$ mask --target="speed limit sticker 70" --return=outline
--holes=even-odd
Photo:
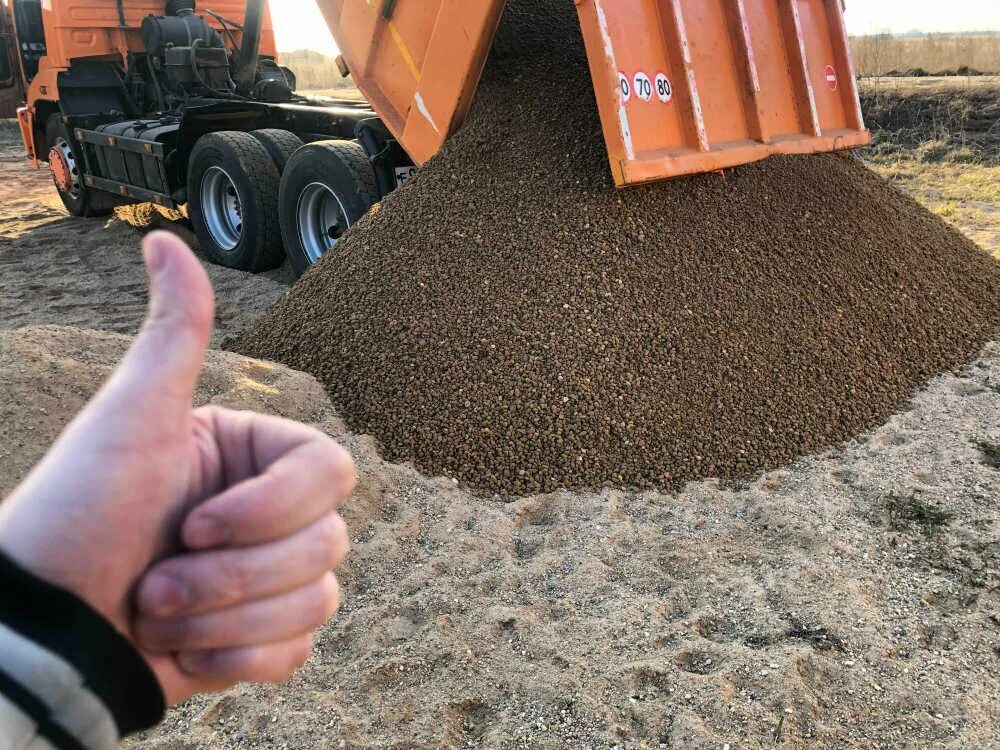
[[[640,71],[635,74],[633,82],[635,94],[640,99],[647,102],[651,100],[653,95],[653,85],[651,80],[645,72]]]

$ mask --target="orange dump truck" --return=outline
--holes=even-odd
[[[472,102],[507,0],[318,0],[341,51],[341,72],[352,75],[368,103],[311,99],[295,94],[295,73],[278,65],[266,0],[216,0],[203,8],[185,0],[13,0],[21,76],[28,87],[27,104],[17,113],[30,160],[47,164],[67,208],[77,216],[100,215],[121,202],[151,201],[170,208],[186,203],[204,252],[218,263],[255,272],[275,267],[288,255],[299,273],[332,249],[345,230],[435,153],[460,128]],[[832,152],[866,145],[871,139],[863,123],[841,0],[564,0],[577,8],[615,182],[621,187],[744,164],[775,154]]]

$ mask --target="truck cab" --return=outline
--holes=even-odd
[[[38,168],[47,166],[64,205],[76,217],[104,216],[122,203],[149,202],[168,208],[186,207],[204,254],[219,264],[257,273],[283,264],[289,245],[295,269],[302,272],[334,245],[341,234],[398,184],[398,174],[413,167],[411,161],[367,103],[354,100],[317,100],[297,94],[295,73],[279,64],[267,1],[217,0],[203,9],[193,0],[13,0],[15,39],[27,92],[25,104],[17,113],[28,158]],[[309,203],[307,214],[284,231],[279,220],[282,180],[287,170],[307,170],[313,163],[330,161],[326,188]],[[313,234],[303,242],[299,223]]]

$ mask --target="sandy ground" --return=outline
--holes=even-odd
[[[346,443],[358,459],[362,483],[347,512],[355,548],[344,573],[345,611],[321,633],[312,662],[285,687],[240,687],[222,696],[198,699],[170,713],[162,727],[126,745],[146,750],[477,747],[642,748],[1000,748],[1000,602],[997,571],[1000,553],[1000,344],[993,344],[965,371],[941,376],[884,427],[834,453],[801,462],[735,490],[704,482],[676,494],[613,492],[583,495],[560,493],[503,504],[381,460],[369,438],[348,434],[317,383],[303,374],[217,352],[210,355],[197,400],[276,413],[313,423]],[[65,219],[48,193],[47,180],[20,166],[14,145],[0,153],[0,478],[3,493],[13,487],[118,360],[141,317],[145,296],[135,230],[121,219],[98,223]],[[213,269],[223,334],[240,329],[282,292],[282,281]]]
[[[140,232],[153,228],[168,227],[194,244],[194,237],[183,222],[169,221],[149,206],[121,210],[109,220],[78,220],[67,216],[46,171],[34,171],[25,165],[22,147],[12,126],[0,120],[0,325],[7,327],[41,324],[69,325],[133,334],[144,316],[146,301],[146,280],[139,253]],[[206,264],[218,298],[216,341],[243,329],[283,293],[293,278],[288,267],[259,277]]]

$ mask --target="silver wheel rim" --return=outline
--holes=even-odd
[[[65,138],[59,137],[56,142],[57,147],[62,153],[70,170],[71,180],[71,187],[67,194],[74,198],[79,198],[83,190],[83,186],[80,177],[80,173],[76,161],[73,148]]]
[[[315,264],[324,255],[336,246],[343,234],[351,225],[342,201],[330,187],[322,183],[316,182],[307,186],[299,197],[296,214],[299,239],[310,264]]]
[[[241,240],[243,228],[242,206],[234,181],[224,169],[216,166],[207,170],[202,178],[201,189],[201,204],[206,226],[214,242],[225,251],[233,251]]]

